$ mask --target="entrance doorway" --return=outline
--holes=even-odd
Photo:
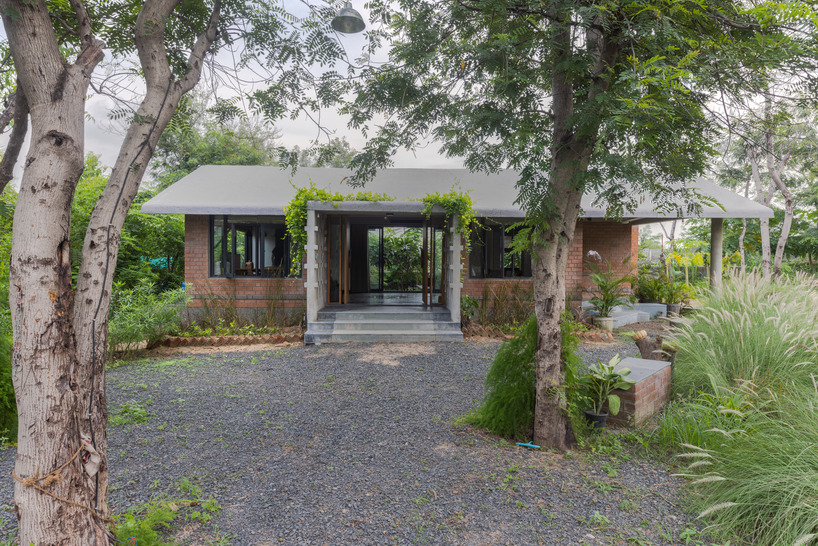
[[[410,305],[445,305],[445,248],[447,241],[442,219],[388,219],[375,221],[371,218],[351,218],[340,215],[327,218],[327,304]]]

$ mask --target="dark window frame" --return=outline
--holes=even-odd
[[[302,278],[302,268],[298,268],[298,274],[292,275],[292,259],[291,240],[286,234],[286,225],[282,223],[241,220],[242,216],[219,215],[209,215],[208,252],[208,274],[210,278],[256,279],[261,278]],[[248,236],[251,240],[252,254],[262,257],[266,255],[264,234],[270,231],[274,232],[279,229],[285,229],[285,234],[282,240],[285,246],[280,267],[286,274],[280,276],[267,274],[262,258],[259,268],[253,266],[253,271],[246,275],[236,275],[231,257],[236,255],[238,231],[244,236],[245,259],[247,255]],[[222,250],[220,263],[222,274],[215,274],[215,225],[217,217],[221,219],[222,225],[221,241]],[[227,246],[228,233],[231,245]]]
[[[531,262],[531,253],[506,253],[505,238],[508,234],[513,237],[514,233],[507,232],[511,225],[499,222],[490,221],[489,225],[473,228],[473,235],[478,241],[472,241],[472,249],[469,254],[469,279],[515,279],[520,280],[533,278],[533,273]],[[499,252],[500,275],[489,275],[489,246],[486,242],[488,237],[496,230],[502,230],[501,243],[494,252]],[[472,258],[475,243],[480,245],[481,254],[480,275],[473,274],[473,267]],[[532,273],[526,276],[505,274],[507,269],[527,271]],[[505,268],[507,255],[512,257],[512,268]],[[513,265],[519,261],[521,265],[517,269]],[[528,260],[527,268],[525,261],[526,256]],[[495,254],[494,258],[499,257]]]

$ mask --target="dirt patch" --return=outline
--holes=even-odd
[[[670,327],[670,323],[664,319],[657,319],[655,320],[632,323],[615,329],[616,333],[637,332],[643,330],[650,334],[660,334],[665,335],[669,333]]]
[[[395,367],[400,365],[400,359],[415,356],[436,354],[434,348],[430,345],[426,343],[419,343],[415,344],[378,344],[371,346],[370,350],[359,355],[360,360],[367,363],[376,364]]]
[[[163,358],[176,355],[199,354],[234,353],[245,353],[261,351],[284,347],[289,347],[295,345],[302,345],[299,343],[292,343],[286,342],[274,344],[264,343],[260,344],[244,345],[223,346],[217,347],[212,346],[190,347],[159,347],[146,351],[138,356],[149,358]]]

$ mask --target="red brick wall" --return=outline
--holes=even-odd
[[[612,222],[596,222],[580,221],[577,225],[569,253],[566,269],[566,293],[568,297],[577,295],[581,292],[587,294],[592,285],[589,276],[590,272],[585,262],[588,250],[596,250],[605,262],[610,262],[620,276],[635,270],[638,256],[638,227]],[[515,282],[529,288],[532,284],[532,279],[476,279],[468,278],[469,264],[467,255],[464,260],[466,276],[463,285],[462,293],[478,299],[484,294],[485,286],[497,290],[500,286]],[[626,256],[632,256],[627,264],[622,263]]]
[[[281,308],[296,311],[306,308],[306,294],[303,278],[280,279],[253,277],[209,278],[209,217],[200,215],[185,215],[185,275],[186,291],[191,298],[189,307],[198,308],[203,306],[202,299],[217,296],[236,298],[236,308],[265,310],[270,300],[276,298],[276,304]]]
[[[209,217],[202,215],[185,215],[185,278],[187,291],[191,298],[190,307],[202,307],[201,298],[213,294],[235,296],[237,308],[264,309],[272,292],[280,294],[282,307],[293,310],[304,308],[306,295],[303,278],[287,279],[273,279],[253,277],[238,277],[231,279],[209,277]],[[580,221],[577,226],[574,239],[570,248],[566,271],[566,290],[569,295],[578,293],[578,286],[586,289],[591,285],[584,259],[590,249],[600,253],[603,259],[612,263],[616,271],[624,274],[636,266],[639,228],[613,222],[594,222]],[[480,300],[488,287],[490,291],[508,288],[517,283],[521,289],[530,291],[533,285],[532,279],[469,279],[468,255],[464,253],[465,272],[462,293]],[[623,257],[632,255],[631,263],[622,266]]]
[[[620,413],[616,416],[610,416],[609,420],[612,424],[633,425],[639,426],[660,410],[668,401],[670,397],[671,381],[671,366],[669,365],[644,379],[626,391],[618,390],[614,391],[621,399]]]
[[[580,284],[586,292],[593,288],[593,284],[590,279],[590,270],[586,262],[589,251],[596,251],[601,255],[604,269],[609,262],[619,277],[636,271],[638,256],[638,227],[616,222],[580,222],[584,224],[582,246],[582,278]],[[627,263],[623,263],[626,258],[630,258]]]

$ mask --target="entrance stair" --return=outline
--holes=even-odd
[[[450,310],[441,307],[413,306],[336,305],[326,307],[319,311],[316,322],[309,322],[304,337],[305,344],[360,342],[406,343],[438,341],[461,342],[463,337],[459,322],[451,321]]]

